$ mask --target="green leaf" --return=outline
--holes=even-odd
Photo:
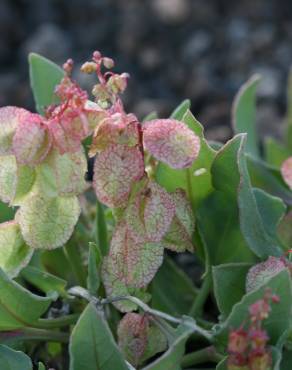
[[[237,135],[224,146],[218,153],[212,167],[213,182],[216,189],[230,195],[232,198],[237,197],[240,221],[240,228],[246,242],[251,250],[257,255],[262,258],[266,258],[270,255],[278,256],[282,254],[276,235],[271,235],[267,224],[261,213],[255,196],[252,189],[246,163],[246,158],[244,154],[245,139],[246,135]],[[270,205],[271,200],[265,199]]]
[[[142,123],[152,120],[157,119],[158,117],[158,115],[156,111],[152,111],[143,118]]]
[[[97,295],[97,292],[99,288],[100,284],[101,277],[100,276],[100,270],[102,261],[102,257],[101,252],[97,245],[93,243],[89,243],[88,267],[87,287],[90,294],[94,296]]]
[[[75,196],[67,197],[54,197],[50,198],[45,196],[34,193],[22,203],[21,207],[17,213],[16,218],[20,225],[22,234],[28,245],[34,248],[45,249],[53,249],[61,246],[68,241],[78,220],[80,212],[79,200]]]
[[[219,265],[223,263],[240,262],[255,262],[255,256],[249,248],[241,232],[239,218],[239,213],[236,194],[232,193],[234,188],[230,188],[230,191],[216,191],[207,198],[198,209],[197,214],[197,224],[199,232],[207,257],[207,263],[210,265]],[[221,179],[230,184],[234,171],[230,171]],[[222,176],[218,170],[216,177]]]
[[[32,266],[28,266],[22,270],[21,275],[25,280],[42,291],[47,294],[47,296],[51,297],[56,299],[59,295],[63,297],[67,295],[65,290],[67,283],[66,281],[47,272],[41,270]]]
[[[281,144],[274,139],[272,138],[267,138],[264,143],[264,146],[265,158],[268,164],[275,167],[280,168],[285,159],[286,159],[291,155],[291,151],[289,150]]]
[[[225,358],[217,364],[216,369],[217,370],[228,370],[227,367],[227,357]]]
[[[9,203],[13,205],[19,205],[24,198],[30,191],[35,180],[35,174],[34,169],[27,166],[18,165],[14,156],[12,155],[5,156],[0,156],[0,199],[4,202]]]
[[[58,100],[54,93],[55,88],[57,84],[59,84],[61,80],[64,76],[64,71],[58,66],[54,63],[47,59],[39,55],[34,53],[30,53],[29,57],[30,75],[30,80],[31,86],[38,111],[40,114],[44,114],[44,109],[50,105],[58,102]]]
[[[0,266],[2,269],[8,276],[13,277],[17,276],[20,271],[28,264],[33,254],[33,250],[29,247],[25,243],[21,234],[19,226],[15,221],[11,221],[0,224]]]
[[[50,250],[45,250],[41,251],[40,257],[41,261],[41,264],[46,271],[65,280],[70,281],[72,277],[71,276],[72,273],[70,265],[66,257],[64,250],[64,248],[58,248],[60,249]]]
[[[151,306],[154,308],[167,313],[171,315],[178,316],[185,314],[189,311],[190,307],[193,303],[197,294],[197,291],[189,277],[168,257],[166,256],[162,265],[151,283],[151,296],[152,294]],[[172,289],[168,289],[171,285]]]
[[[86,186],[85,177],[87,170],[87,160],[83,148],[78,151],[73,153],[65,153],[61,155],[56,149],[51,151],[44,161],[37,167],[37,182],[42,192],[46,193],[49,196],[66,196],[78,195],[84,191]]]
[[[183,117],[188,110],[189,110],[191,105],[191,101],[188,99],[187,99],[183,101],[182,102],[172,113],[170,117],[171,118],[175,119],[180,121],[183,120]]]
[[[14,218],[15,210],[12,208],[8,206],[4,203],[0,201],[0,223],[9,221],[10,220]]]
[[[235,133],[247,133],[247,138],[246,151],[252,154],[257,157],[259,156],[258,138],[255,125],[256,121],[256,91],[258,84],[260,81],[260,75],[253,75],[240,89],[235,98],[233,105],[232,113],[232,118],[233,126]]]
[[[286,269],[274,276],[258,289],[246,294],[241,301],[235,304],[228,318],[225,320],[216,336],[217,336],[217,342],[226,346],[228,337],[228,333],[231,328],[239,328],[241,324],[245,323],[248,319],[249,315],[248,308],[252,304],[263,297],[267,288],[270,288],[272,292],[278,296],[281,302],[272,304],[272,309],[270,314],[263,324],[270,338],[270,343],[276,345],[281,336],[283,335],[291,323],[292,295],[292,291],[290,275]]]
[[[166,352],[160,357],[152,363],[144,368],[142,369],[145,370],[181,370],[181,366],[180,363],[185,352],[185,345],[187,340],[194,330],[188,326],[182,324],[176,329],[175,334],[175,339]]]
[[[263,193],[258,193],[257,198],[253,192],[249,176],[245,157],[243,153],[244,138],[240,138],[241,142],[237,157],[240,176],[240,182],[238,190],[238,201],[240,213],[240,222],[242,232],[251,250],[260,257],[265,258],[271,255],[280,256],[282,253],[276,233],[272,231],[269,222],[269,221],[265,215],[267,207],[274,221],[278,223],[284,211],[284,205],[279,203],[279,199],[275,198]]]
[[[44,364],[40,362],[39,362],[38,366],[38,370],[46,370],[46,368]]]
[[[216,152],[212,149],[204,138],[202,125],[196,120],[190,111],[187,111],[184,115],[182,121],[201,139],[201,148],[198,157],[190,168],[182,169],[173,169],[163,163],[159,163],[155,174],[157,182],[164,187],[167,191],[172,192],[179,188],[185,190],[192,205],[193,209],[196,209],[200,203],[213,189],[211,179],[210,169]]]
[[[6,274],[0,269],[0,330],[11,330],[28,326],[32,326],[47,310],[51,303],[51,299],[34,295],[15,282],[8,278]]]
[[[29,357],[22,352],[14,350],[4,345],[0,345],[0,358],[1,370],[33,370],[32,363]]]
[[[248,271],[252,265],[247,263],[232,263],[228,264],[223,264],[218,266],[214,266],[212,270],[214,291],[215,296],[218,307],[221,313],[226,317],[231,311],[234,305],[241,300],[241,298],[245,295],[246,289],[246,276]]]
[[[101,312],[96,309],[91,303],[85,309],[72,332],[69,349],[70,351],[70,370],[111,370],[116,369],[123,370],[127,370],[128,368],[115,342],[112,334]]]
[[[292,351],[287,349],[284,349],[282,356],[282,358],[280,370],[289,370],[291,369],[292,357]]]
[[[249,155],[246,155],[247,164],[251,182],[252,186],[262,189],[275,196],[277,196],[284,200],[287,205],[292,205],[292,198],[291,191],[287,187],[282,178],[280,171],[276,168],[271,166],[259,159],[257,159]]]
[[[262,190],[254,188],[253,193],[255,197],[257,206],[260,214],[267,234],[272,238],[279,241],[277,242],[282,246],[277,234],[277,228],[284,216],[286,211],[286,207],[284,203],[280,198],[272,196]]]

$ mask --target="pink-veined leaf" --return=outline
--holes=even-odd
[[[0,198],[3,202],[10,203],[10,205],[19,205],[21,200],[29,193],[35,180],[35,170],[29,167],[17,164],[15,156],[12,155],[0,156]]]
[[[163,261],[163,255],[164,249],[159,243],[143,242],[136,242],[131,236],[125,222],[121,222],[116,227],[111,241],[109,257],[110,257],[115,267],[115,270],[120,279],[128,286],[139,288],[147,286],[153,278]]]
[[[30,112],[24,109],[16,107],[10,106],[0,108],[0,155],[5,155],[12,154],[12,145],[13,137],[15,133],[17,127],[23,119],[32,114]]]
[[[268,279],[275,275],[287,267],[285,262],[283,259],[271,256],[265,261],[257,264],[250,268],[247,275],[246,280],[246,287],[247,293],[258,288],[262,285],[266,283]]]
[[[87,100],[85,104],[85,112],[88,123],[88,125],[90,132],[91,132],[96,129],[96,128],[102,121],[104,119],[107,117],[107,113],[105,110],[101,109],[99,105],[92,101],[88,100]]]
[[[143,140],[145,149],[158,160],[164,162],[173,168],[184,168],[189,167],[198,156],[200,149],[200,138],[192,132],[184,123],[173,119],[156,119],[146,122],[143,126]]]
[[[42,194],[35,193],[26,199],[22,204],[16,215],[16,219],[20,226],[23,237],[27,244],[33,248],[44,249],[53,249],[61,246],[68,241],[78,220],[80,212],[79,200],[75,196],[69,197],[47,197]]]
[[[290,188],[292,191],[292,157],[290,157],[283,162],[281,167],[281,171],[283,178],[287,184]]]
[[[90,131],[89,130],[88,121],[85,114],[73,111],[69,111],[60,118],[61,119],[55,118],[51,119],[48,124],[49,125],[49,129],[53,137],[54,144],[58,149],[61,155],[67,152],[73,152],[80,150],[82,142],[88,135]]]
[[[114,263],[110,257],[105,257],[103,261],[102,268],[102,278],[104,286],[106,291],[107,297],[124,297],[129,295],[134,296],[140,299],[145,302],[149,301],[150,295],[142,289],[138,289],[134,287],[126,286],[120,279],[116,272]],[[121,300],[117,301],[114,301],[113,304],[119,311],[124,312],[128,312],[133,311],[137,309],[137,305],[128,300]]]
[[[8,276],[13,277],[17,276],[21,269],[25,267],[29,262],[33,254],[33,250],[26,245],[21,234],[19,226],[15,221],[11,221],[0,224],[0,267]]]
[[[94,133],[90,150],[89,155],[93,157],[96,153],[105,149],[110,145],[120,144],[125,145],[131,147],[138,145],[139,141],[139,137],[138,124],[136,117],[132,114],[128,115],[117,113],[104,119],[97,127]]]
[[[161,186],[154,182],[150,182],[143,190],[138,193],[134,199],[129,205],[126,212],[126,219],[129,231],[134,240],[141,242],[145,241],[154,242],[160,242],[165,234],[167,232],[175,214],[175,205],[170,194],[167,193]]]
[[[42,122],[42,118],[37,114],[30,114],[20,121],[16,129],[12,144],[13,152],[17,160],[17,162],[21,164],[34,166],[44,160],[49,151],[51,147],[52,142],[52,138],[50,133],[46,125]]]
[[[118,338],[118,342],[119,346],[127,361],[129,361],[132,365],[136,367],[140,364],[147,347],[148,340],[149,320],[146,315],[142,315],[135,313],[127,313],[122,319],[119,323],[117,332]]]
[[[163,242],[164,247],[177,252],[183,252],[188,249],[191,253],[194,250],[192,242],[192,236],[194,231],[195,225],[195,221],[192,209],[184,191],[178,188],[174,193],[171,194],[175,204],[175,215],[168,231],[164,237]]]
[[[134,182],[139,180],[144,175],[144,166],[142,154],[138,148],[134,147],[129,147],[121,145],[111,145],[99,154],[95,160],[94,171],[94,183],[93,185],[97,196],[100,201],[110,207],[119,207],[125,204],[127,200]]]
[[[87,171],[87,162],[83,147],[76,152],[60,154],[58,150],[54,149],[50,152],[45,161],[40,164],[37,169],[39,186],[43,192],[50,196],[67,196],[78,195],[83,192],[86,186],[85,175]]]
[[[148,359],[158,353],[164,351],[167,347],[167,340],[165,336],[157,326],[153,323],[151,319],[147,314],[127,313],[119,323],[117,332],[118,338],[118,344],[126,359],[135,367],[141,364]]]

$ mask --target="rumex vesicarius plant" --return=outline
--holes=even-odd
[[[15,107],[0,107],[0,197],[1,201],[0,248],[0,360],[12,369],[31,370],[33,366],[29,354],[39,369],[47,368],[39,360],[58,369],[83,370],[104,369],[170,369],[195,368],[201,364],[218,369],[289,369],[292,362],[290,329],[292,300],[290,253],[292,234],[292,116],[289,104],[285,145],[267,138],[261,151],[255,127],[255,92],[260,77],[254,76],[240,89],[233,106],[233,122],[236,135],[225,144],[208,142],[204,137],[203,128],[189,110],[189,102],[185,101],[175,110],[170,118],[162,119],[153,114],[140,121],[134,114],[125,112],[120,95],[126,90],[129,75],[113,73],[114,61],[95,51],[91,61],[82,64],[81,72],[97,75],[91,96],[72,79],[73,61],[69,59],[61,69],[49,61],[35,54],[30,55],[30,76],[38,113]],[[199,289],[169,256],[171,252],[190,253],[189,258],[205,269]],[[51,348],[53,342],[65,344]],[[69,357],[65,352],[69,342]]]

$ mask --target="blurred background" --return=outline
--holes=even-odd
[[[129,87],[124,99],[127,110],[135,112],[139,118],[154,110],[165,117],[185,98],[191,98],[193,114],[204,124],[208,139],[225,140],[230,137],[230,112],[232,99],[240,86],[256,71],[264,77],[258,92],[259,98],[258,125],[263,134],[279,136],[286,103],[286,85],[289,68],[292,62],[292,0],[79,0],[0,0],[0,105],[16,105],[34,109],[29,83],[27,56],[29,52],[37,52],[61,64],[69,57],[73,58],[78,66],[90,57],[93,50],[97,49],[116,60],[116,70],[120,72],[127,71],[131,76]],[[90,88],[92,81],[76,71],[76,77],[84,87]]]

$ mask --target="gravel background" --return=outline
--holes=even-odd
[[[60,64],[72,55],[77,65],[88,58],[93,50],[98,49],[117,60],[117,70],[129,72],[132,76],[128,91],[124,99],[128,110],[134,111],[139,117],[155,109],[162,115],[167,115],[184,98],[191,98],[193,113],[205,124],[208,138],[224,140],[230,136],[230,105],[233,97],[240,85],[254,72],[260,72],[264,78],[259,90],[260,106],[258,117],[260,130],[267,134],[280,135],[281,122],[285,109],[285,95],[287,74],[292,60],[292,0],[286,0],[209,0],[34,0],[0,0],[0,105],[18,105],[33,109],[33,103],[28,81],[27,54],[32,51],[38,52]],[[76,73],[84,87],[90,87],[90,81]]]

